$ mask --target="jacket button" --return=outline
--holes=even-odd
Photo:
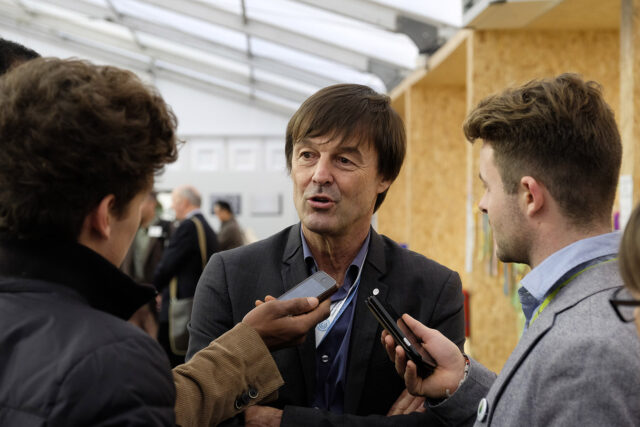
[[[245,406],[247,406],[250,400],[249,394],[246,391],[236,398],[236,399],[234,403],[235,408],[239,410],[240,409]]]
[[[250,387],[248,391],[248,394],[251,399],[254,399],[258,397],[258,390],[253,387]]]
[[[477,421],[480,422],[484,422],[486,419],[488,411],[488,402],[486,398],[482,398],[478,406],[477,413]]]
[[[240,410],[242,407],[242,403],[239,397],[235,399],[234,406],[236,410]]]

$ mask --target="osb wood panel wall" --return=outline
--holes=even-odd
[[[410,201],[411,221],[410,248],[462,274],[464,267],[465,225],[465,160],[466,146],[461,127],[466,111],[465,88],[461,86],[431,86],[424,80],[411,88],[411,126],[409,133],[412,143],[409,161],[412,172]]]
[[[391,188],[378,214],[378,230],[400,243],[406,243],[411,250],[418,252],[462,274],[464,267],[465,217],[465,159],[466,147],[461,127],[466,111],[466,92],[463,86],[430,86],[426,81],[413,86],[394,102],[394,107],[402,115],[406,125],[408,145],[407,155],[401,174]]]
[[[623,157],[621,173],[633,176],[633,199],[634,207],[640,200],[640,59],[640,0],[623,0],[621,4],[622,8],[620,27],[621,57],[620,56],[621,77],[620,88],[621,98],[619,122],[623,143]]]
[[[508,86],[520,84],[535,78],[554,76],[563,72],[576,72],[603,84],[605,97],[615,111],[619,108],[619,31],[478,31],[473,34],[469,43],[468,60],[469,71],[467,84],[469,107],[473,107],[479,100]],[[503,293],[503,277],[488,275],[486,263],[474,255],[474,270],[465,286],[471,291],[471,337],[473,353],[477,359],[495,371],[499,371],[518,341],[516,312],[510,301]],[[473,190],[474,205],[480,200],[483,190],[477,177],[478,173],[477,159],[480,143],[467,148],[473,152],[473,162],[468,171],[474,181]]]
[[[408,195],[410,191],[408,176],[407,156],[399,175],[391,186],[387,193],[385,200],[377,212],[377,231],[385,235],[399,243],[408,243],[410,234],[409,221],[410,212],[408,200]],[[405,123],[405,128],[409,128],[405,105],[409,96],[408,94],[404,94],[393,101],[392,106],[399,114]]]

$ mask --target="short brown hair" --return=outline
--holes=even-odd
[[[355,138],[360,142],[371,143],[375,147],[378,157],[378,171],[386,180],[393,181],[399,173],[403,162],[406,150],[406,139],[404,125],[401,118],[392,107],[389,96],[378,93],[366,86],[354,84],[337,84],[320,90],[306,100],[293,115],[287,126],[285,152],[288,170],[291,171],[293,146],[306,138],[322,137],[326,136],[330,139],[339,138],[341,142]],[[377,196],[374,211],[380,206],[386,195],[387,190]]]
[[[108,66],[96,66],[84,61],[46,58],[31,60],[13,69],[0,80],[0,221],[0,230],[6,236],[21,238],[56,238],[76,241],[85,217],[109,194],[115,194],[114,211],[117,216],[123,214],[130,201],[140,192],[151,188],[153,174],[160,171],[165,164],[174,161],[177,156],[174,115],[156,91],[144,85],[133,73]]]
[[[621,240],[619,255],[619,266],[622,278],[628,288],[640,294],[640,204],[633,211],[628,221]]]
[[[621,162],[622,149],[620,137],[612,109],[604,102],[600,85],[592,81],[585,82],[576,74],[562,74],[555,78],[530,81],[526,84],[483,99],[468,116],[464,124],[464,133],[469,141],[481,139],[493,148],[496,163],[506,191],[514,194],[523,176],[532,176],[546,186],[565,214],[575,225],[586,226],[611,215]]]

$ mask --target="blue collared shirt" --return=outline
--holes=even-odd
[[[618,252],[622,232],[618,231],[580,240],[569,245],[552,254],[525,276],[521,282],[521,287],[518,291],[526,321],[527,328],[535,311],[542,303],[547,295],[553,290],[556,285],[571,277],[572,275],[585,268],[592,260],[607,256],[615,256]]]
[[[313,400],[313,406],[336,413],[344,413],[344,396],[349,345],[356,297],[354,297],[326,335],[316,350],[316,394]],[[358,253],[347,269],[343,284],[335,294],[331,296],[332,305],[347,297],[349,291],[356,281],[360,270],[363,266],[368,250],[370,239],[370,231]],[[301,229],[301,236],[304,258],[311,275],[319,269],[311,252]]]

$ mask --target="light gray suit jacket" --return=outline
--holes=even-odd
[[[608,301],[615,288],[622,286],[617,260],[599,265],[586,271],[562,289],[524,334],[498,376],[472,360],[468,378],[453,396],[432,408],[437,416],[453,425],[504,426],[526,425],[531,426],[640,426],[640,344],[634,325],[621,323]],[[486,396],[487,414],[483,421],[476,420],[476,410],[481,399]]]

